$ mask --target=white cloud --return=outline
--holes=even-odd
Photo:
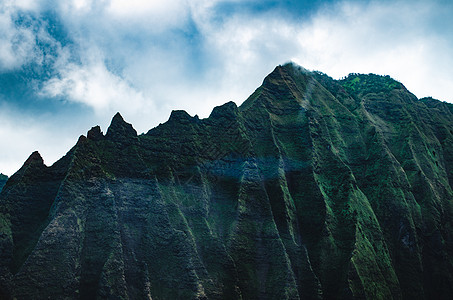
[[[6,106],[0,106],[0,139],[1,143],[0,168],[0,172],[10,176],[19,169],[32,152],[38,150],[43,157],[44,161],[48,166],[64,155],[74,145],[77,140],[78,133],[76,133],[80,128],[76,130],[70,126],[66,127],[64,131],[59,130],[59,126],[55,124],[55,120],[51,120],[47,118],[38,119],[22,113],[8,109]]]
[[[130,0],[126,1],[120,0],[111,0],[106,10],[106,13],[114,18],[125,19],[130,22],[136,22],[138,17],[138,21],[152,24],[161,28],[166,28],[170,26],[175,26],[183,24],[187,21],[188,13],[187,0],[155,0],[151,1],[141,0]],[[155,28],[147,28],[150,30],[155,30]]]
[[[35,47],[36,47],[34,33],[28,28],[24,27],[20,27],[14,24],[13,16],[14,8],[6,3],[1,7],[0,5],[0,70],[3,71],[14,69],[34,59],[37,55]]]
[[[453,102],[452,92],[453,46],[450,14],[452,6],[426,1],[344,1],[326,5],[312,15],[308,14],[303,18],[288,18],[283,10],[274,11],[232,10],[230,16],[221,11],[217,5],[226,2],[242,5],[244,1],[173,0],[139,1],[102,0],[40,1],[21,0],[21,2],[6,1],[0,4],[0,67],[2,71],[14,69],[33,61],[39,63],[47,58],[37,44],[47,43],[56,49],[50,68],[54,77],[41,83],[43,95],[65,99],[69,102],[81,104],[97,113],[87,127],[100,123],[105,126],[117,110],[140,132],[145,131],[168,118],[171,109],[184,109],[193,115],[208,116],[213,107],[232,100],[239,104],[248,97],[276,65],[292,60],[307,68],[319,70],[338,78],[353,72],[387,74],[402,82],[411,91],[420,97],[431,95],[436,98]],[[61,45],[47,31],[50,24],[43,22],[34,24],[34,28],[17,26],[14,22],[17,11],[26,11],[38,18],[45,9],[53,9],[70,43]],[[44,130],[33,133],[19,131],[25,136],[46,136]],[[11,153],[17,151],[1,144],[2,152]],[[67,128],[65,123],[59,130],[63,133]]]
[[[49,25],[46,21],[38,18],[45,3],[39,0],[33,1],[25,0],[15,1],[7,0],[0,3],[0,72],[7,72],[16,70],[28,64],[33,63],[40,65],[52,55],[47,52],[51,48],[60,48],[60,43],[51,36],[48,31]]]
[[[125,81],[121,77],[111,73],[101,61],[96,61],[87,65],[80,65],[72,63],[68,63],[63,69],[59,70],[59,76],[46,81],[42,90],[42,95],[54,97],[62,96],[72,101],[78,102],[90,106],[98,113],[112,113],[115,109],[127,112],[135,112],[146,108],[147,104],[141,92],[134,89]]]
[[[77,10],[90,10],[91,6],[92,6],[93,2],[92,0],[74,0],[71,2],[69,2],[69,5],[71,5],[71,7]]]
[[[451,53],[451,46],[441,40],[436,31],[430,27],[434,17],[443,13],[444,7],[426,2],[410,2],[398,1],[391,4],[378,2],[364,3],[343,2],[320,12],[308,23],[302,27],[297,37],[302,49],[301,53],[294,55],[293,60],[298,63],[308,68],[320,70],[334,77],[341,77],[350,72],[387,74],[401,81],[411,91],[419,97],[431,95],[442,100],[453,101],[451,90],[453,79],[451,72],[453,65],[453,59],[447,53]]]
[[[79,15],[71,15],[67,4],[61,4],[61,12],[69,33],[75,42],[80,64],[63,58],[55,67],[60,75],[46,82],[43,92],[48,95],[66,96],[68,100],[86,104],[105,116],[117,110],[130,114],[132,122],[144,131],[165,120],[171,109],[185,109],[192,113],[206,117],[214,106],[232,100],[239,104],[246,99],[276,65],[292,60],[307,68],[319,70],[338,78],[353,72],[388,74],[401,81],[419,97],[430,95],[445,100],[452,100],[448,90],[451,79],[449,73],[452,63],[446,43],[442,43],[429,27],[429,17],[443,8],[424,2],[412,2],[398,1],[392,4],[381,2],[356,2],[344,1],[331,6],[325,6],[315,14],[303,20],[288,19],[280,10],[254,14],[239,11],[227,18],[219,18],[216,4],[223,1],[137,1],[127,2],[115,1],[97,3],[86,0],[77,5],[82,8]],[[188,27],[190,15],[194,28],[188,29],[187,35],[179,30]],[[146,113],[153,118],[142,121]],[[434,74],[427,78],[428,73]]]
[[[68,100],[86,104],[99,111],[109,107],[113,109],[131,109],[122,107],[119,98],[129,98],[137,105],[150,104],[152,99],[154,108],[189,107],[194,111],[199,107],[206,116],[206,109],[230,99],[240,103],[259,85],[263,77],[276,65],[292,59],[306,68],[321,70],[337,78],[351,72],[370,72],[393,75],[419,96],[430,94],[441,99],[451,100],[447,85],[439,86],[442,81],[450,82],[452,62],[450,54],[451,43],[440,40],[431,27],[432,15],[442,13],[442,6],[423,1],[369,2],[345,1],[322,8],[314,15],[298,21],[286,17],[280,10],[254,14],[238,11],[229,16],[220,18],[216,3],[237,1],[172,0],[143,1],[137,0],[127,1],[113,0],[109,1],[73,0],[58,3],[57,10],[73,44],[75,57],[67,58],[69,51],[58,51],[65,59],[58,59],[54,67],[59,76],[47,81],[43,92],[48,95],[66,95]],[[6,18],[5,33],[0,48],[0,61],[6,69],[27,63],[34,51],[36,61],[39,56],[31,32],[20,28],[11,28],[11,20]],[[40,10],[37,5],[30,1],[23,1],[22,8]],[[21,40],[14,51],[12,44],[13,40]],[[430,82],[426,82],[428,73],[432,74]],[[118,91],[113,94],[113,85]],[[22,37],[14,39],[13,35]]]
[[[4,2],[4,6],[9,7],[17,8],[18,9],[28,11],[35,11],[39,10],[40,6],[42,5],[42,1],[40,0],[5,0]]]

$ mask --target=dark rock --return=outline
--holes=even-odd
[[[3,187],[6,183],[8,179],[8,176],[7,176],[2,173],[0,173],[0,193]]]
[[[229,119],[233,119],[237,117],[238,113],[238,108],[234,102],[231,101],[223,105],[215,107],[210,115],[210,118],[215,119],[224,118]]]
[[[186,111],[182,110],[173,110],[168,121],[171,122],[185,123],[190,122],[192,118]]]
[[[399,83],[387,76],[353,74],[342,80],[335,80],[319,72],[310,72],[292,63],[276,68],[239,108],[232,101],[215,108],[208,119],[192,117],[184,111],[173,111],[168,121],[140,136],[119,114],[115,115],[105,137],[98,126],[94,127],[60,160],[50,167],[45,166],[39,153],[33,153],[21,169],[8,180],[0,195],[0,299],[35,299],[60,298],[95,299],[450,299],[453,292],[453,105],[428,98],[418,100]]]
[[[34,151],[28,158],[25,162],[23,166],[23,167],[31,165],[43,165],[44,163],[42,158],[38,151]]]
[[[129,143],[137,137],[137,133],[130,123],[125,122],[120,113],[116,113],[112,120],[110,125],[105,136],[108,140],[121,143]]]
[[[90,129],[87,134],[87,138],[94,141],[99,141],[103,139],[104,137],[104,136],[99,126],[95,126]]]

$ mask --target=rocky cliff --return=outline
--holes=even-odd
[[[428,98],[419,100],[400,83],[387,76],[352,74],[339,82],[319,72],[310,72],[291,63],[276,68],[240,107],[231,102],[215,108],[207,119],[194,118],[183,111],[173,111],[168,121],[141,135],[117,113],[105,135],[98,126],[94,127],[61,159],[50,167],[45,166],[38,152],[33,153],[20,170],[10,178],[0,195],[0,296],[6,299],[310,299],[450,299],[453,291],[453,105]]]
[[[7,179],[8,181],[8,176],[4,175],[5,174],[0,173],[0,193],[3,187],[6,183]]]

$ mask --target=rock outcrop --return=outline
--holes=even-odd
[[[8,179],[8,176],[4,175],[5,174],[0,173],[0,191],[1,191],[3,187],[6,183]]]
[[[168,122],[140,135],[117,113],[105,135],[95,126],[61,159],[50,167],[45,166],[38,152],[33,153],[20,170],[9,179],[0,196],[0,296],[6,299],[264,299],[450,299],[453,291],[453,105],[428,98],[419,100],[400,83],[387,76],[352,74],[339,82],[319,72],[310,72],[291,63],[276,68],[239,108],[232,102],[215,108],[208,119],[192,117],[183,111],[173,111]]]

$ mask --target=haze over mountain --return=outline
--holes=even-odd
[[[51,167],[45,166],[39,152],[32,153],[17,173],[10,177],[0,195],[0,294],[3,298],[132,299],[450,299],[453,291],[453,105],[430,98],[418,99],[399,82],[387,76],[352,74],[342,80],[335,80],[322,73],[308,71],[294,64],[286,64],[275,69],[255,92],[238,108],[234,102],[215,107],[208,118],[201,119],[181,110],[173,110],[168,121],[140,135],[117,112],[105,134],[96,126],[80,137],[74,147]]]

